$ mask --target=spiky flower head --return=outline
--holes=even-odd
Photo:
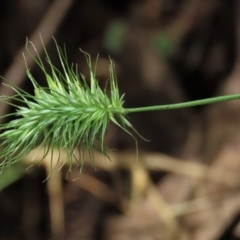
[[[64,51],[56,44],[58,54],[62,67],[61,72],[53,65],[45,48],[46,61],[50,67],[50,71],[47,71],[34,45],[30,42],[33,47],[37,57],[32,56],[45,75],[48,87],[41,87],[31,74],[30,70],[26,65],[26,72],[34,87],[35,95],[33,96],[26,92],[10,84],[9,87],[13,88],[17,94],[11,98],[19,103],[15,105],[16,111],[13,115],[17,118],[5,124],[0,125],[1,132],[0,137],[1,145],[0,158],[2,161],[0,164],[0,170],[22,159],[32,150],[37,147],[44,147],[43,160],[47,153],[57,149],[59,153],[64,149],[67,153],[67,159],[70,171],[74,160],[82,167],[84,159],[84,153],[88,153],[93,160],[93,151],[98,151],[107,156],[108,149],[104,140],[110,120],[130,134],[126,128],[133,128],[129,121],[125,117],[123,106],[123,96],[119,95],[114,65],[110,58],[109,77],[110,96],[107,96],[106,89],[103,90],[99,87],[95,72],[92,67],[90,55],[84,52],[90,72],[90,83],[86,80],[84,75],[78,73],[77,69],[69,65],[67,59],[65,49]],[[81,153],[77,158],[76,151]],[[27,50],[29,42],[26,43]],[[4,101],[4,95],[1,100]]]

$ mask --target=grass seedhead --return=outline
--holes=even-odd
[[[107,95],[106,90],[101,89],[96,78],[95,70],[92,68],[90,55],[84,52],[90,73],[90,81],[88,82],[84,75],[78,73],[78,69],[69,65],[66,54],[66,50],[62,51],[55,41],[58,54],[61,63],[62,69],[58,70],[52,63],[45,48],[46,61],[50,68],[50,72],[46,70],[45,66],[33,44],[27,41],[26,49],[31,44],[35,51],[37,57],[32,56],[45,75],[48,86],[44,87],[40,86],[37,81],[32,75],[30,70],[26,64],[26,72],[28,77],[33,84],[35,95],[33,96],[15,86],[7,84],[16,91],[16,96],[11,96],[9,100],[14,100],[15,104],[16,112],[9,115],[14,115],[15,119],[7,123],[0,125],[1,135],[0,133],[1,148],[0,157],[2,161],[0,164],[0,170],[23,159],[30,151],[37,147],[44,148],[44,152],[42,159],[50,152],[57,148],[59,153],[64,149],[67,153],[67,159],[70,172],[74,159],[82,168],[85,154],[88,153],[92,160],[94,159],[93,151],[98,151],[107,157],[108,149],[104,141],[110,120],[129,133],[128,128],[133,128],[126,118],[124,113],[123,104],[123,96],[120,96],[113,62],[110,59],[109,77],[110,96]],[[56,168],[59,164],[53,164],[52,169]],[[2,102],[8,97],[2,96]]]

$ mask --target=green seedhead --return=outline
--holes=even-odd
[[[66,51],[62,51],[56,43],[58,53],[62,68],[61,71],[57,69],[53,66],[45,48],[46,62],[51,67],[48,73],[36,49],[37,57],[34,59],[45,75],[48,87],[41,87],[31,74],[30,70],[26,65],[26,71],[27,75],[34,87],[35,95],[33,96],[26,92],[18,88],[11,85],[9,87],[13,88],[17,94],[9,98],[20,103],[19,105],[14,105],[16,108],[16,113],[12,114],[17,118],[0,126],[0,130],[4,132],[0,136],[1,145],[0,158],[2,161],[0,164],[0,170],[22,159],[32,150],[37,147],[44,147],[44,153],[42,159],[56,148],[60,154],[61,150],[65,149],[67,153],[67,158],[70,171],[74,160],[83,167],[84,155],[87,152],[93,160],[93,151],[98,151],[107,156],[108,147],[105,144],[104,140],[108,127],[110,121],[117,125],[130,134],[126,128],[134,129],[126,118],[123,108],[123,96],[120,96],[116,80],[116,76],[113,62],[110,59],[110,68],[109,66],[110,77],[108,83],[110,90],[110,97],[106,93],[106,89],[102,90],[99,86],[96,77],[95,72],[92,67],[90,55],[84,52],[90,73],[90,82],[87,82],[84,75],[78,73],[77,69],[69,65],[66,56]],[[76,152],[80,152],[80,159],[75,156]]]

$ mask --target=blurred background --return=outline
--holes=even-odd
[[[137,162],[135,141],[115,125],[111,125],[105,142],[114,150],[111,154],[111,162],[96,155],[96,169],[87,160],[82,173],[76,168],[69,175],[67,165],[46,179],[50,172],[49,158],[41,164],[28,168],[33,164],[31,156],[27,156],[22,162],[7,169],[0,175],[0,239],[39,239],[129,240],[235,240],[240,239],[240,124],[240,101],[231,102],[179,110],[129,114],[129,120],[142,136],[150,141],[138,139],[139,155]],[[39,33],[42,37],[54,65],[60,67],[53,36],[61,47],[66,46],[69,62],[78,64],[79,72],[89,75],[84,55],[79,51],[79,47],[92,55],[93,63],[99,53],[97,72],[100,85],[104,87],[109,75],[109,56],[115,61],[120,92],[125,95],[125,108],[181,102],[240,92],[240,2],[236,0],[90,0],[0,0],[0,75],[32,94],[33,88],[25,73],[25,67],[22,54],[25,50],[26,39],[31,40],[41,55],[42,49]],[[46,82],[40,70],[26,53],[28,64],[34,77],[44,86]],[[0,106],[0,115],[16,111],[1,101]],[[13,95],[12,90],[1,84],[0,95]]]

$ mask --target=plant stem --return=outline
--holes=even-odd
[[[240,94],[233,94],[231,95],[221,96],[210,98],[199,100],[190,101],[186,102],[163,105],[153,106],[134,108],[125,108],[124,111],[125,114],[137,112],[155,111],[162,110],[168,110],[181,108],[185,108],[203,105],[211,104],[221,102],[230,101],[240,99]]]

